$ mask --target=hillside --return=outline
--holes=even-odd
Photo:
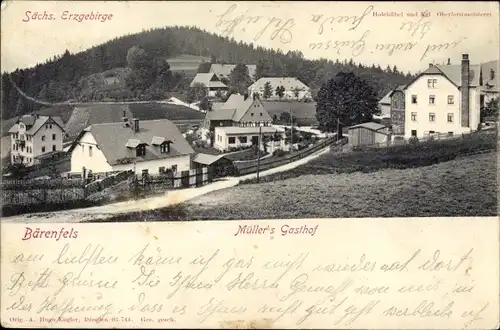
[[[161,209],[119,215],[104,221],[156,221],[224,219],[228,220],[253,219],[333,218],[368,217],[428,217],[451,216],[497,216],[496,164],[497,152],[490,153],[465,157],[429,166],[402,170],[396,169],[389,169],[371,173],[362,172],[334,174],[307,175],[280,181],[238,186],[213,192],[181,204]]]
[[[63,54],[33,67],[2,74],[2,119],[10,118],[17,114],[23,114],[39,109],[40,105],[21,96],[13,84],[17,86],[30,97],[49,102],[60,102],[68,100],[89,101],[95,100],[100,101],[107,98],[118,99],[138,98],[144,100],[150,100],[169,97],[172,92],[184,92],[188,88],[190,80],[183,71],[190,71],[200,59],[207,58],[218,63],[234,63],[257,64],[257,77],[266,76],[292,76],[298,78],[314,90],[318,89],[327,78],[341,71],[353,71],[371,84],[380,97],[396,86],[408,82],[411,76],[402,74],[395,68],[382,70],[379,66],[364,66],[351,61],[342,62],[330,59],[312,60],[305,59],[301,52],[289,52],[285,54],[281,51],[269,49],[240,42],[192,27],[166,27],[142,32],[117,38],[77,54],[71,54],[67,51]],[[152,82],[145,82],[142,90],[131,90],[123,87],[123,77],[127,75],[128,53],[133,46],[137,46],[146,51],[151,62],[157,63],[156,71],[152,71],[144,76],[152,78]],[[162,75],[161,81],[153,81],[159,71]],[[170,66],[163,65],[166,58],[171,60]],[[137,78],[130,81],[136,82]]]

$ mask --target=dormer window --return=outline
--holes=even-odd
[[[142,157],[146,155],[146,146],[145,144],[141,144],[136,147],[136,157]]]
[[[166,141],[164,142],[160,145],[160,152],[163,153],[169,153],[170,151],[170,143]]]

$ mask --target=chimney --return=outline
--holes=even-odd
[[[429,68],[433,66],[433,64],[431,63],[429,63]]]
[[[449,57],[447,60],[447,65],[451,65],[451,60]]]
[[[468,54],[462,54],[461,73],[461,127],[470,127],[469,116],[470,116],[469,111],[469,85],[470,77],[469,62],[469,58]]]
[[[138,118],[134,118],[133,120],[134,126],[133,125],[134,131],[135,132],[137,132],[135,133],[139,132],[139,120]]]

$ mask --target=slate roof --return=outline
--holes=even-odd
[[[194,87],[194,85],[198,83],[203,85],[209,88],[227,88],[227,85],[226,85],[220,81],[214,73],[197,73],[190,85],[190,87]],[[213,80],[211,79],[215,76],[217,80]]]
[[[106,104],[104,105],[91,105],[75,107],[66,125],[67,136],[72,139],[77,137],[83,129],[91,125],[96,124],[118,122],[122,122],[124,111],[127,118],[132,119],[133,115],[128,104]]]
[[[24,115],[19,117],[15,124],[9,129],[8,133],[17,133],[19,130],[19,123],[22,123],[28,127],[26,134],[34,135],[41,127],[47,123],[47,121],[51,120],[55,123],[64,131],[65,129],[62,119],[58,116],[42,116],[34,114],[30,114],[28,115]]]
[[[131,158],[138,162],[174,157],[182,155],[189,155],[195,152],[183,136],[175,124],[168,120],[164,119],[158,120],[139,121],[139,132],[134,132],[132,128],[126,125],[122,122],[116,123],[109,123],[95,124],[86,128],[75,141],[69,150],[70,153],[78,144],[79,139],[87,132],[90,132],[96,141],[98,147],[103,153],[107,161],[111,165],[115,165],[120,164],[121,159]],[[150,142],[156,137],[161,137],[172,142],[170,146],[170,152],[161,154],[159,146],[150,145]],[[146,144],[146,155],[142,157],[136,157],[134,146],[139,144]]]
[[[363,123],[349,127],[348,129],[362,128],[366,128],[370,130],[377,131],[385,128],[387,126],[378,123],[372,122],[366,122],[368,123]]]
[[[432,65],[422,72],[411,82],[406,86],[408,87],[414,82],[424,75],[429,75],[433,74],[438,75],[442,75],[449,79],[452,83],[458,87],[462,86],[461,85],[461,65]],[[470,75],[469,79],[471,87],[476,87],[480,85],[480,75],[481,65],[469,65]]]
[[[194,157],[193,162],[194,162],[205,165],[210,165],[222,158],[225,158],[225,155],[213,155],[201,153],[199,153]]]
[[[212,64],[210,68],[210,72],[212,72],[219,76],[229,77],[229,76],[231,72],[236,66],[236,64]],[[257,66],[255,65],[246,65],[248,69],[249,75],[252,79],[255,77],[256,70]]]
[[[279,86],[283,86],[286,91],[290,91],[296,88],[307,90],[310,88],[295,77],[263,77],[258,80],[248,88],[252,90],[257,90],[264,89],[264,85],[268,82],[271,84],[273,91]]]

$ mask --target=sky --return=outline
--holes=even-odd
[[[445,63],[449,57],[452,63],[459,64],[462,53],[468,53],[472,64],[499,59],[499,5],[495,2],[300,2],[243,2],[177,1],[173,2],[137,1],[16,1],[2,1],[1,20],[1,72],[32,66],[62,53],[67,49],[72,53],[79,52],[114,38],[148,29],[176,25],[196,26],[208,31],[269,48],[279,48],[286,52],[290,50],[300,50],[306,58],[350,59],[368,65],[375,63],[383,67],[396,65],[400,70],[415,72],[425,69],[429,63]],[[103,22],[99,20],[74,20],[68,16],[81,14],[113,15]],[[33,19],[34,15],[42,19]]]

